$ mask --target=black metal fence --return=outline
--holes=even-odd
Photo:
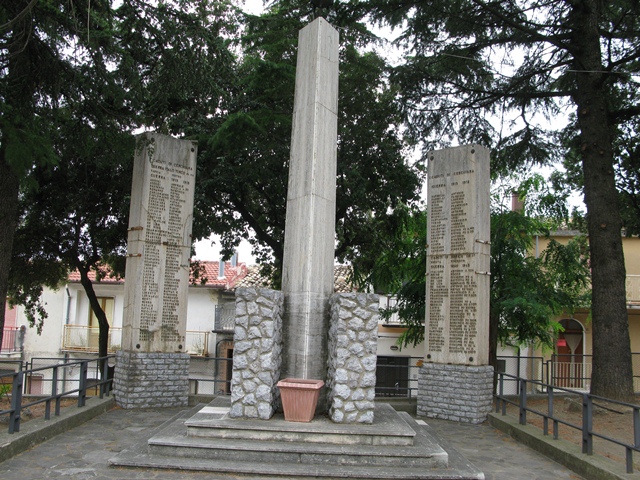
[[[377,398],[389,398],[416,397],[418,389],[418,373],[422,361],[421,357],[379,356],[377,360],[375,393]],[[217,357],[197,358],[192,357],[189,379],[190,387],[190,394],[195,395],[199,394],[208,395],[229,395],[231,391],[232,358]]]
[[[417,396],[418,388],[418,381],[419,369],[422,364],[423,359],[419,357],[385,356],[378,356],[376,368],[376,386],[375,388],[376,398],[384,398],[393,397],[397,398],[406,397],[413,397]]]
[[[109,361],[113,356],[91,359],[82,359],[66,362],[60,359],[33,359],[30,366],[26,361],[24,368],[20,365],[15,371],[0,374],[0,381],[1,393],[10,399],[10,408],[0,410],[0,416],[8,415],[8,433],[18,432],[20,428],[21,411],[26,408],[41,403],[45,403],[45,420],[50,419],[52,401],[54,406],[54,415],[58,416],[60,412],[60,405],[62,397],[77,397],[78,407],[85,405],[87,395],[92,391],[101,398],[105,395],[109,395],[112,388],[112,379],[105,373],[109,371]],[[23,396],[29,393],[29,397]]]
[[[230,395],[231,391],[232,358],[219,357],[193,358],[191,360],[189,379],[190,391],[190,395]]]
[[[505,377],[505,394],[515,395],[520,393],[520,385],[516,378],[522,377],[539,383],[531,383],[527,385],[531,393],[538,389],[540,394],[545,391],[543,385],[551,385],[555,387],[566,388],[582,391],[589,391],[592,371],[592,355],[561,355],[553,354],[549,359],[539,356],[498,356],[497,361],[497,372],[511,375]],[[640,394],[640,353],[632,353],[634,391]]]
[[[505,416],[508,403],[518,408],[519,422],[522,426],[527,424],[527,412],[543,417],[543,435],[549,435],[549,425],[551,421],[554,440],[559,438],[559,424],[581,431],[582,437],[582,452],[588,455],[593,455],[593,438],[599,438],[623,447],[625,451],[626,467],[627,473],[633,473],[633,452],[640,452],[640,406],[601,397],[584,392],[566,388],[559,387],[541,382],[504,373],[498,373],[498,392],[496,396],[496,413],[500,412]],[[608,436],[594,430],[593,425],[593,410],[594,400],[632,409],[633,421],[633,443],[628,443]],[[582,421],[580,426],[563,419],[554,414],[554,399],[559,395],[578,395],[582,402]],[[536,410],[527,406],[528,391],[534,390],[529,385],[535,385],[537,390],[546,392],[547,402],[547,408],[543,411]],[[505,393],[505,381],[517,381],[519,385],[519,394],[515,397]]]

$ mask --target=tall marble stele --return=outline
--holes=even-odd
[[[285,298],[283,324],[283,358],[281,378],[289,377],[326,380],[327,368],[327,343],[329,324],[328,300],[333,292],[333,276],[335,233],[338,89],[338,32],[321,16],[300,31],[299,38],[286,218],[282,287]],[[319,409],[325,408],[321,398]]]
[[[188,402],[189,355],[185,353],[187,298],[197,150],[197,144],[192,141],[180,140],[154,133],[148,133],[138,136],[133,173],[125,281],[125,301],[121,351],[117,353],[114,383],[117,404],[125,408],[185,406]]]
[[[491,408],[493,379],[493,368],[488,365],[489,345],[490,231],[490,204],[489,149],[478,145],[468,145],[429,153],[428,176],[427,282],[425,336],[425,357],[419,380],[418,415],[475,423],[483,422]]]

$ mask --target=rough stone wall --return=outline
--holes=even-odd
[[[189,354],[173,353],[155,353],[118,351],[116,355],[116,365],[114,379],[114,392],[117,404],[123,408],[179,407],[188,405],[189,373],[190,358]]]
[[[378,310],[379,306],[378,295],[359,293],[334,294],[330,299],[330,318],[327,386],[330,418],[337,423],[372,423],[374,418],[374,404],[376,379]]]
[[[475,424],[485,421],[492,406],[493,376],[493,366],[473,366],[425,363],[420,370],[418,385],[419,389],[417,404],[417,415]]]
[[[275,413],[279,396],[279,392],[276,385],[279,379],[282,357],[282,314],[284,298],[282,292],[264,288],[251,287],[236,289],[236,322],[234,332],[234,342],[233,371],[231,385],[231,403],[230,416],[236,418],[257,418],[267,420]]]

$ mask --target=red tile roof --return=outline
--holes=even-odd
[[[100,279],[100,283],[109,284],[117,284],[124,283],[124,278],[118,277],[113,274],[108,266],[99,266],[100,270],[102,274],[102,278]],[[81,280],[80,272],[77,269],[69,274],[68,279],[70,282],[79,283]],[[93,282],[97,282],[96,278],[97,276],[95,271],[91,270],[88,275],[90,280]]]
[[[234,289],[237,285],[247,274],[248,269],[246,263],[239,263],[234,268],[230,262],[225,262],[224,271],[224,277],[219,278],[219,262],[207,261],[199,261],[200,269],[198,278],[194,278],[194,273],[192,268],[191,282],[198,285],[223,288],[229,290]]]
[[[347,265],[334,265],[334,293],[348,293],[357,291],[351,280],[351,266]],[[260,272],[260,265],[253,265],[248,267],[246,275],[237,283],[236,287],[266,287],[271,288],[269,279],[262,276]]]
[[[191,278],[190,279],[192,284],[197,286],[231,290],[247,275],[247,264],[241,263],[232,268],[231,262],[225,262],[224,273],[224,277],[219,278],[219,261],[199,261],[196,263],[192,262]],[[101,267],[104,277],[98,281],[103,284],[120,284],[124,283],[124,278],[113,276],[107,267]],[[80,273],[76,270],[70,274],[68,278],[70,282],[80,283]],[[96,282],[96,271],[91,271],[88,276],[92,282]],[[197,264],[200,268],[195,268]]]

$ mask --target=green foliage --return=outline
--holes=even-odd
[[[524,174],[534,165],[550,165],[567,157],[565,168],[582,185],[587,212],[586,220],[591,256],[594,366],[591,385],[593,393],[622,400],[633,397],[632,368],[625,291],[625,267],[620,233],[624,226],[631,233],[637,228],[637,191],[635,182],[638,122],[640,115],[640,45],[637,41],[640,24],[637,0],[606,2],[595,0],[516,0],[505,2],[490,0],[435,0],[427,2],[407,2],[403,0],[368,0],[346,4],[352,15],[401,28],[399,41],[407,53],[393,75],[409,115],[409,131],[424,142],[425,151],[454,143],[479,143],[493,149],[492,172],[494,179],[507,174]]]
[[[382,246],[368,277],[362,278],[361,283],[373,285],[376,292],[394,295],[398,301],[395,306],[380,311],[382,318],[387,319],[396,313],[407,328],[399,340],[402,346],[411,345],[415,346],[424,340],[425,301],[426,283],[425,277],[427,233],[427,217],[426,212],[417,208],[411,209],[402,205],[393,212],[393,218],[397,225],[392,235],[387,236]]]
[[[536,124],[536,116],[552,119],[567,108],[562,99],[572,99],[580,66],[573,63],[574,49],[584,38],[574,37],[581,27],[576,12],[581,6],[571,1],[548,2],[536,1],[495,2],[480,0],[438,0],[427,2],[408,2],[392,0],[369,0],[362,2],[349,2],[346,7],[354,17],[369,17],[374,21],[401,29],[398,45],[407,48],[407,56],[395,71],[407,107],[412,113],[412,127],[419,137],[443,146],[454,139],[461,143],[477,142],[497,148],[494,171],[507,173],[526,164],[545,163],[561,154],[554,130],[545,130]],[[637,5],[632,0],[598,5],[604,67],[600,73],[612,100],[612,123],[626,122],[638,115],[637,61],[638,45],[634,40],[638,27]],[[488,115],[496,115],[508,121],[519,118],[507,136],[486,120]]]
[[[4,396],[8,396],[11,392],[12,390],[12,386],[11,384],[7,384],[1,383],[0,386],[0,397]]]
[[[131,180],[131,161],[121,162],[133,157],[134,141],[130,135],[104,129],[98,130],[70,119],[59,121],[50,136],[61,161],[53,167],[35,167],[29,176],[39,187],[22,193],[20,206],[23,213],[16,234],[9,288],[10,302],[23,304],[31,326],[37,324],[39,333],[46,314],[40,299],[43,286],[55,288],[65,281],[70,272],[77,269],[96,272],[98,281],[103,276],[99,266],[109,263],[113,272],[123,275],[124,262],[117,259],[123,259],[126,252],[126,238]]]
[[[551,346],[560,326],[552,319],[563,311],[571,312],[580,307],[588,307],[590,303],[588,249],[585,236],[579,236],[564,244],[551,240],[543,252],[536,252],[536,239],[546,239],[549,229],[558,226],[558,219],[534,216],[505,210],[496,203],[491,218],[491,264],[490,319],[496,331],[494,342],[510,345],[533,344]],[[379,291],[396,296],[396,305],[381,312],[384,318],[396,313],[407,328],[398,341],[402,346],[416,345],[424,341],[425,295],[427,286],[425,277],[427,232],[425,212],[406,209],[395,211],[401,225],[395,237],[390,238],[377,257],[372,273],[363,280]],[[546,190],[537,177],[523,180],[520,191],[527,192],[530,212],[563,212],[559,205],[552,205]]]
[[[253,253],[264,268],[272,273],[277,284],[282,261],[286,199],[294,93],[297,33],[304,25],[301,18],[311,12],[306,2],[281,2],[264,15],[247,19],[244,36],[240,39],[241,57],[236,69],[230,96],[222,107],[226,115],[219,121],[215,119],[198,129],[199,153],[194,236],[203,238],[213,232],[222,236],[223,255],[229,255],[243,237],[252,244]],[[401,127],[403,119],[395,88],[388,83],[388,67],[382,58],[372,53],[362,53],[356,47],[362,36],[362,26],[349,23],[335,26],[341,27],[337,193],[337,256],[339,260],[365,263],[376,256],[381,230],[388,223],[394,206],[412,202],[417,196],[418,178],[416,171],[405,163],[403,156],[406,145]]]
[[[497,338],[499,343],[505,345],[541,344],[551,348],[560,325],[552,319],[563,311],[573,312],[577,307],[589,307],[589,272],[586,240],[583,236],[570,240],[566,246],[552,240],[544,251],[536,252],[536,240],[549,234],[546,225],[537,219],[525,216],[518,212],[503,211],[492,214],[491,231],[491,276],[490,321],[497,324]]]
[[[11,302],[25,305],[29,321],[41,328],[46,312],[39,299],[43,286],[56,287],[76,268],[81,272],[82,283],[101,325],[100,347],[106,355],[106,321],[87,275],[93,270],[98,281],[105,277],[101,265],[108,264],[115,273],[123,273],[134,142],[131,132],[142,126],[184,136],[188,125],[196,125],[216,112],[228,88],[227,82],[234,59],[226,39],[236,30],[236,11],[227,1],[177,0],[154,2],[97,0],[68,2],[57,0],[19,0],[0,4],[0,40],[0,160],[7,163],[25,186],[20,195],[19,223],[14,244],[9,291]],[[2,222],[0,232],[14,228]]]

